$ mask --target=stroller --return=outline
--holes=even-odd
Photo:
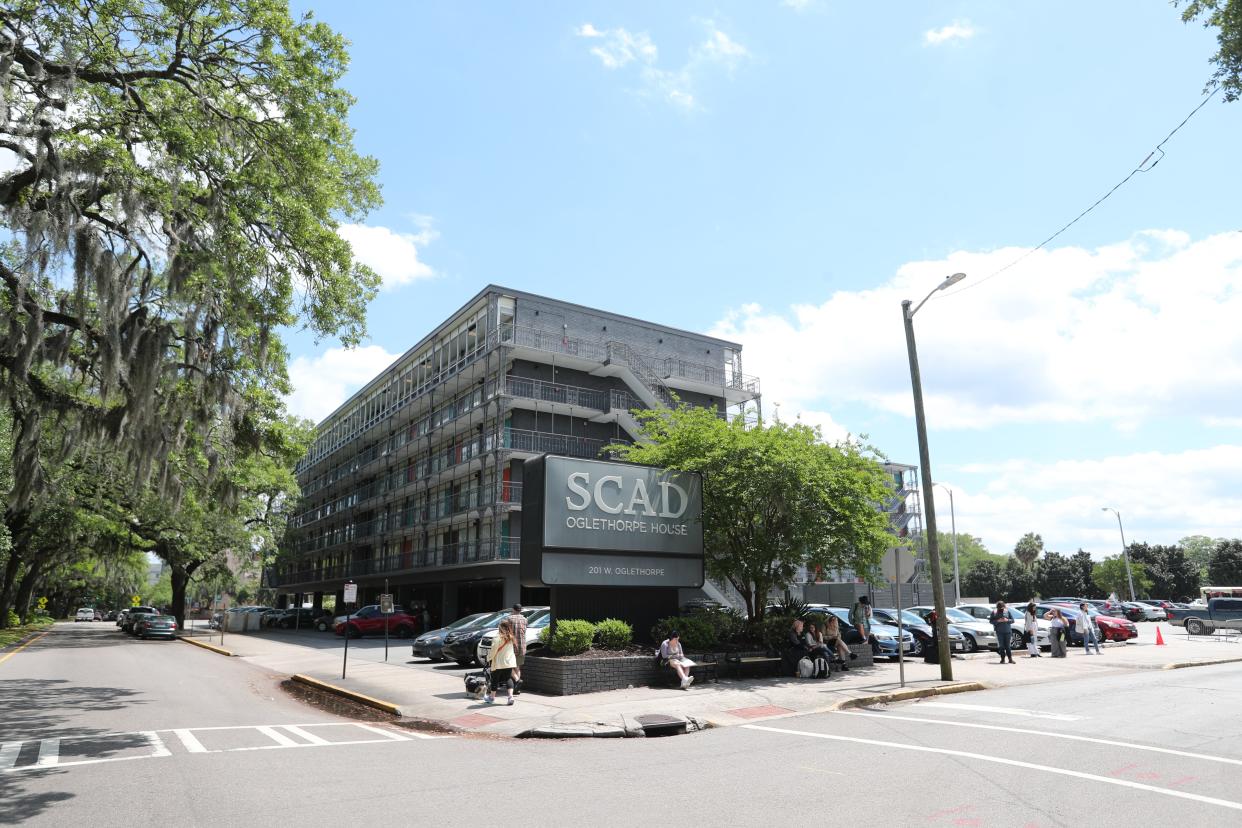
[[[464,678],[466,692],[476,700],[481,700],[491,687],[491,671],[486,665],[482,671],[467,674]]]

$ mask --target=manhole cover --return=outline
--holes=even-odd
[[[687,728],[687,722],[685,718],[663,714],[646,714],[635,717],[635,721],[643,730],[646,736],[661,736],[676,735],[685,733]]]

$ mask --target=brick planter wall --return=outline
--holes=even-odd
[[[570,695],[619,689],[634,686],[648,686],[660,680],[660,670],[653,666],[653,657],[648,655],[582,659],[570,659],[530,654],[522,668],[523,687],[532,691],[552,695]]]

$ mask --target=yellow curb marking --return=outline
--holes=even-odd
[[[291,677],[293,681],[309,685],[343,697],[351,699],[365,705],[396,715],[401,715],[399,707],[393,703],[371,697],[360,693],[336,686],[302,674],[296,674]]]
[[[0,658],[0,664],[2,664],[10,658],[23,650],[27,647],[49,634],[50,630],[42,633],[26,641],[11,652],[6,654]]]

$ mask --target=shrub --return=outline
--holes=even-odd
[[[631,644],[633,636],[633,629],[630,624],[620,619],[609,618],[601,621],[596,625],[596,635],[601,648],[611,650],[623,650]]]
[[[16,627],[21,625],[21,621],[15,610],[9,609],[7,613],[7,627]]]
[[[717,632],[715,626],[705,612],[688,616],[673,616],[659,620],[651,631],[653,639],[663,642],[672,630],[677,630],[680,634],[683,650],[700,652],[711,650],[717,642]]]
[[[576,619],[569,619],[556,622],[554,629],[549,630],[547,645],[555,655],[574,655],[587,651],[591,646],[596,630],[595,625],[588,621]]]

